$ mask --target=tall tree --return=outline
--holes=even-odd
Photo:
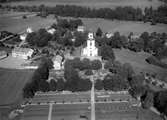
[[[101,37],[103,33],[100,27],[99,26],[96,32],[96,36]]]

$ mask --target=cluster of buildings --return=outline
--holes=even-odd
[[[101,57],[99,56],[98,55],[98,48],[95,41],[94,34],[93,32],[89,32],[88,34],[87,43],[86,41],[86,46],[83,46],[83,47],[80,52],[80,57],[83,58],[96,59],[100,59],[101,61]],[[24,59],[26,60],[31,58],[34,52],[34,50],[30,48],[24,48],[20,46],[19,47],[15,47],[12,51],[12,57],[17,57],[19,58]],[[64,60],[62,56],[61,55],[58,55],[54,56],[52,60],[54,64],[54,68],[55,70],[59,70],[63,69],[63,60]],[[28,34],[33,32],[33,30],[29,27],[27,28],[25,33],[20,35],[20,38],[22,41],[20,44],[23,42],[24,43],[26,39]],[[86,31],[86,30],[85,26],[78,26],[77,30],[78,32],[82,32],[82,33]],[[56,29],[52,28],[47,28],[49,29],[46,29],[48,33],[53,34],[56,32]],[[113,34],[111,33],[106,33],[106,37],[109,38],[113,36]],[[2,52],[0,55],[0,57],[3,57],[7,55],[7,54]]]
[[[96,47],[96,43],[95,41],[93,32],[89,32],[88,34],[88,38],[86,44],[86,45],[81,51],[81,56],[84,57],[92,59],[98,59],[101,57],[99,56],[98,55],[98,48]],[[18,57],[23,59],[27,59],[31,58],[34,52],[34,50],[30,48],[25,48],[17,47],[12,50],[12,56],[14,57]],[[54,68],[55,70],[59,70],[63,68],[63,57],[59,55],[55,55],[57,56],[54,56],[52,60],[54,64]],[[27,36],[27,34],[28,34],[33,32],[31,28],[28,28],[26,31],[26,33],[20,36],[20,39],[25,40]],[[81,26],[79,26],[77,30],[80,32],[84,32],[85,31],[85,27]],[[56,29],[48,29],[48,31],[50,34],[54,34],[55,30]]]

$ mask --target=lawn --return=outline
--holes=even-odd
[[[21,101],[22,99],[22,90],[24,86],[30,79],[33,73],[33,70],[22,70],[10,69],[6,69],[0,68],[0,105],[7,104],[16,103]]]
[[[156,8],[162,4],[163,3],[158,0],[32,0],[34,1],[29,1],[13,2],[7,4],[10,5],[24,5],[28,6],[37,5],[37,6],[43,4],[47,6],[56,6],[58,4],[64,5],[65,4],[71,5],[88,6],[94,8],[103,8],[105,7],[110,8],[114,8],[118,6],[128,6],[139,7],[143,9],[143,8],[153,6],[151,7]]]
[[[120,49],[114,49],[115,57],[116,55],[116,60],[120,61],[122,63],[129,63],[131,64],[133,68],[136,73],[145,72],[156,73],[160,79],[167,80],[167,69],[164,69],[160,67],[154,65],[148,64],[145,60],[146,58],[150,56],[150,54],[143,52],[135,53],[137,52],[130,51],[126,49],[118,50]]]

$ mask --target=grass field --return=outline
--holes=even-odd
[[[0,68],[0,105],[7,104],[15,103],[16,102],[20,102],[22,99],[22,90],[24,86],[30,79],[33,73],[33,70],[22,70],[10,69],[6,69]]]
[[[120,61],[122,63],[130,63],[132,66],[135,72],[138,73],[143,72],[156,73],[159,77],[160,78],[167,81],[167,69],[164,69],[154,65],[148,64],[145,60],[146,58],[150,56],[150,54],[143,52],[138,53],[131,51],[130,51],[126,49],[118,50],[120,49],[114,49],[115,57],[116,55],[116,60]]]
[[[16,2],[8,3],[8,5],[28,5],[30,6],[35,5],[39,6],[37,5],[43,4],[47,6],[56,6],[58,4],[63,4],[63,5],[65,4],[72,5],[87,6],[95,8],[103,8],[105,7],[110,8],[114,8],[118,6],[129,6],[138,7],[142,8],[142,9],[146,7],[153,6],[153,8],[156,8],[162,4],[163,3],[157,0],[34,0],[32,1],[26,1]]]

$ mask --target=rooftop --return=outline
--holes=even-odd
[[[34,51],[30,48],[14,48],[12,52],[16,52],[27,53],[31,51]]]

